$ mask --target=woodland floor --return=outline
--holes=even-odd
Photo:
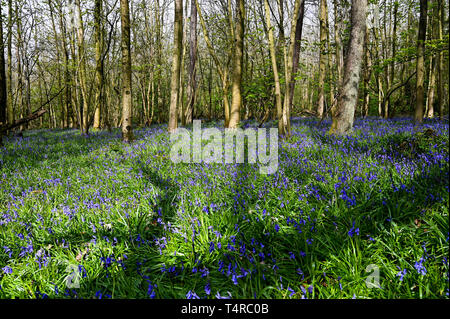
[[[345,138],[326,135],[331,122],[325,121],[318,127],[316,118],[293,118],[293,137],[279,143],[279,170],[273,175],[260,175],[257,164],[174,164],[169,158],[170,145],[166,125],[135,129],[136,141],[130,145],[120,143],[120,131],[93,131],[89,137],[80,136],[79,130],[46,130],[26,131],[23,137],[4,137],[5,146],[0,149],[0,298],[303,298],[448,298],[449,290],[449,140],[449,121],[427,120],[421,127],[414,127],[410,118],[385,119],[356,119],[354,134]],[[365,282],[378,274],[380,288],[369,288]],[[208,124],[222,128],[221,122]],[[257,126],[252,122],[246,122],[245,126]],[[266,122],[265,127],[277,125]]]

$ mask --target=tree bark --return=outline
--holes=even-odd
[[[364,41],[366,22],[367,0],[352,0],[351,31],[348,53],[345,61],[343,82],[339,92],[337,104],[337,110],[330,129],[330,133],[341,135],[351,133],[353,128],[354,115],[358,100],[358,92],[364,49]]]
[[[191,0],[190,27],[189,43],[190,49],[190,57],[189,72],[188,95],[188,101],[186,107],[185,118],[186,124],[192,123],[193,109],[196,101],[196,97],[197,83],[196,76],[197,46],[197,7],[195,3],[195,0]]]
[[[81,7],[80,0],[75,0],[76,11],[75,9],[77,35],[78,57],[78,71],[82,100],[82,114],[81,133],[85,135],[89,135],[89,101],[87,85],[86,64],[86,57],[84,35],[84,29],[81,11]]]
[[[121,39],[122,63],[122,142],[130,143],[133,139],[132,126],[132,96],[131,67],[131,59],[130,36],[130,21],[129,4],[128,0],[120,0],[121,24],[121,30],[122,34]]]
[[[277,112],[278,126],[278,133],[280,136],[284,133],[284,129],[282,117],[282,107],[281,88],[279,78],[278,68],[276,58],[275,44],[274,40],[273,31],[270,18],[270,10],[268,0],[264,0],[265,13],[266,19],[267,30],[269,43],[269,47],[271,59],[273,74],[274,72],[275,96],[276,108]]]
[[[443,94],[444,88],[444,83],[443,76],[445,71],[444,68],[444,54],[442,50],[437,57],[438,72],[438,76],[437,81],[438,81],[437,90],[437,100],[439,107],[439,116],[440,120],[443,120],[444,112],[444,98]],[[444,40],[443,39],[443,26],[445,22],[444,4],[444,0],[438,0],[438,36],[440,41]]]
[[[362,115],[363,117],[367,117],[369,113],[370,97],[370,93],[369,88],[370,84],[370,80],[372,72],[372,68],[370,56],[369,47],[370,36],[368,27],[366,25],[365,40],[365,49],[364,78],[363,84],[364,88],[363,90],[364,94],[364,98],[362,111]]]
[[[293,15],[292,15],[290,36],[289,47],[287,54],[286,53],[286,47],[284,47],[285,57],[286,62],[285,69],[286,78],[285,83],[285,91],[283,107],[283,119],[284,135],[288,138],[291,134],[290,119],[289,96],[288,94],[290,85],[292,68],[293,68],[293,64],[295,41],[295,35],[296,31],[297,19],[302,1],[303,0],[296,0],[294,6]]]
[[[336,80],[338,88],[341,84],[342,78],[343,60],[342,47],[342,43],[340,33],[341,23],[341,19],[338,13],[338,5],[339,1],[338,0],[334,0],[334,20],[335,18],[334,24],[335,46],[335,57],[337,73],[337,75]]]
[[[103,0],[95,0],[94,18],[95,22],[95,58],[96,62],[95,79],[95,109],[93,127],[96,128],[101,128],[101,117],[103,105],[102,106],[103,96],[103,77],[104,79],[103,70],[103,58],[102,56],[104,39],[103,22],[102,14],[103,12]]]
[[[301,3],[298,15],[295,34],[294,49],[293,62],[291,76],[291,81],[289,87],[289,110],[292,109],[294,93],[295,89],[296,81],[295,77],[298,70],[298,67],[300,54],[302,35],[304,14],[305,0],[302,0]]]
[[[16,37],[17,41],[16,42],[17,72],[17,113],[19,113],[21,118],[25,116],[23,98],[23,89],[24,85],[23,72],[23,66],[22,62],[23,60],[21,55],[22,49],[22,28],[21,17],[18,2],[15,3],[16,23],[16,30],[17,28]],[[24,126],[20,126],[20,131],[27,127],[26,126],[26,122]]]
[[[7,118],[8,124],[14,123],[14,117],[12,93],[12,28],[13,22],[12,18],[13,14],[12,5],[12,0],[8,0],[8,27],[7,50],[7,59],[8,63],[7,76]]]
[[[7,119],[7,102],[8,104],[7,95],[7,87],[6,83],[7,81],[6,76],[4,51],[3,32],[3,21],[2,10],[2,6],[0,3],[0,124],[5,124]],[[1,135],[0,138],[1,140]]]
[[[63,19],[62,5],[60,2],[58,5],[59,23],[62,35],[61,38],[61,42],[63,54],[64,70],[65,91],[64,104],[64,112],[65,116],[64,123],[64,127],[69,127],[70,125],[72,128],[76,121],[71,118],[75,115],[71,107],[71,83],[70,68],[69,64],[70,62],[69,55],[69,51],[67,47],[67,33],[65,23]],[[71,126],[70,123],[71,119],[72,121]]]
[[[179,99],[178,97],[180,85],[180,72],[181,68],[182,46],[182,35],[183,29],[182,25],[183,21],[183,11],[182,0],[175,0],[174,30],[174,37],[173,60],[172,64],[171,87],[170,101],[169,114],[169,120],[168,131],[171,133],[176,130],[177,126],[178,114],[178,103]]]
[[[236,18],[234,37],[234,54],[233,61],[232,88],[232,98],[230,114],[230,119],[228,127],[233,129],[237,127],[240,121],[240,111],[242,107],[242,72],[243,58],[244,38],[245,6],[243,0],[238,0],[236,4],[235,18]]]
[[[417,57],[416,74],[417,78],[416,83],[416,104],[414,116],[414,123],[422,123],[423,119],[424,111],[424,84],[425,68],[424,61],[425,41],[426,37],[427,17],[427,0],[420,0],[420,11],[419,28],[417,46]]]
[[[319,15],[320,29],[320,45],[319,68],[318,96],[317,115],[320,119],[323,116],[325,107],[325,89],[326,67],[328,54],[326,45],[327,41],[327,36],[328,32],[327,27],[328,21],[327,0],[321,0],[320,3]]]

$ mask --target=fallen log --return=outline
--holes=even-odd
[[[44,103],[35,111],[29,115],[16,121],[13,123],[8,124],[4,124],[0,122],[0,135],[4,132],[12,129],[16,127],[21,125],[38,118],[44,114],[45,114],[47,110],[43,108],[60,94],[65,88],[65,85],[61,90],[48,100]]]
[[[16,127],[38,118],[44,114],[48,110],[41,108],[40,108],[28,116],[20,119],[11,124],[3,125],[2,126],[0,122],[0,134],[4,132],[12,129]]]

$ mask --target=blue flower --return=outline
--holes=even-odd
[[[424,259],[422,256],[419,261],[415,262],[415,264],[414,266],[418,273],[424,276],[425,275],[427,274],[427,271],[424,265],[423,266]]]
[[[408,270],[404,269],[400,271],[399,271],[396,276],[401,278],[398,279],[401,281],[403,281],[404,276],[406,275],[407,271]]]
[[[238,285],[238,283],[237,279],[236,274],[233,274],[232,277],[232,281],[234,285]]]
[[[291,297],[295,294],[295,292],[292,288],[288,287],[288,289],[287,287],[288,291],[292,292],[288,295]]]
[[[6,274],[11,274],[13,272],[11,267],[7,266],[6,266],[2,268],[3,272]]]
[[[359,235],[359,228],[355,228],[355,221],[353,221],[353,223],[352,228],[348,231],[348,235],[351,237],[353,237],[355,235]]]
[[[189,299],[200,299],[200,297],[193,291],[189,290],[187,294],[186,293],[186,298]]]
[[[208,282],[205,287],[205,291],[207,295],[210,295],[211,291],[210,283]]]

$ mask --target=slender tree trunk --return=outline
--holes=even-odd
[[[70,76],[70,83],[72,88],[71,95],[71,100],[72,108],[74,115],[76,126],[82,131],[82,121],[83,123],[82,114],[82,108],[80,107],[80,103],[82,99],[80,92],[79,85],[79,78],[75,70],[79,59],[76,53],[75,44],[76,39],[75,32],[75,12],[73,4],[73,0],[69,0],[69,8],[70,12],[69,16],[71,20],[69,34],[69,45],[72,59],[71,60],[71,66],[70,70],[72,70]]]
[[[186,124],[185,119],[185,111],[184,98],[185,92],[184,88],[185,68],[185,60],[187,48],[187,40],[186,42],[187,34],[187,28],[186,28],[188,20],[187,13],[184,18],[182,37],[181,44],[182,42],[182,49],[180,67],[180,80],[178,96],[178,107],[177,105],[178,113],[178,117],[183,127]],[[187,2],[186,0],[184,12],[187,12]]]
[[[295,44],[295,36],[297,20],[302,0],[296,0],[294,6],[293,14],[291,22],[291,29],[290,34],[289,49],[286,55],[286,46],[284,49],[286,59],[285,72],[286,76],[285,85],[285,92],[283,106],[283,126],[285,131],[284,134],[288,138],[291,134],[290,119],[289,96],[288,94],[290,85],[291,75],[292,70],[293,66],[294,50]]]
[[[363,104],[362,113],[363,117],[367,117],[369,113],[370,95],[369,87],[372,70],[371,60],[370,57],[369,46],[370,36],[368,26],[366,26],[365,39],[365,48],[364,79],[363,83],[364,87],[364,100]]]
[[[292,108],[295,88],[296,82],[295,78],[298,70],[299,59],[300,55],[301,43],[303,26],[304,12],[305,4],[305,0],[302,0],[301,3],[297,20],[295,35],[293,62],[292,68],[291,77],[289,88],[289,110],[293,109]]]
[[[57,68],[57,77],[58,87],[61,88],[62,86],[61,63],[61,56],[62,54],[60,46],[60,41],[56,27],[56,25],[54,17],[54,11],[55,11],[51,0],[48,2],[49,8],[52,28],[55,36],[54,38],[56,45]],[[65,124],[64,122],[65,116],[63,104],[63,96],[59,94],[58,99],[58,106],[61,107],[61,128],[65,128]],[[37,44],[38,33],[38,30],[36,28],[35,36],[35,40]]]
[[[190,34],[189,38],[190,52],[189,79],[188,88],[188,101],[186,107],[185,118],[186,124],[192,123],[193,108],[194,108],[196,97],[197,83],[196,76],[197,46],[197,7],[194,0],[192,0],[190,5],[191,9],[190,18]]]
[[[379,38],[380,29],[379,20],[379,8],[375,5],[373,21],[374,21],[374,26],[373,30],[375,45],[374,49],[375,51],[375,57],[376,63],[380,64],[382,57],[380,53]],[[377,87],[378,112],[378,115],[381,119],[382,115],[382,102],[384,98],[383,83],[382,84],[381,74],[379,70],[375,71],[375,75]]]
[[[14,117],[12,93],[12,29],[13,21],[12,17],[13,15],[12,4],[12,0],[8,0],[8,34],[7,43],[8,41],[7,54],[8,65],[7,76],[7,118],[8,124],[14,124]]]
[[[364,51],[364,40],[366,24],[367,0],[352,0],[351,28],[351,32],[348,53],[345,61],[343,82],[340,91],[337,103],[337,110],[330,129],[330,134],[347,134],[351,132],[353,127],[354,115],[358,100],[358,91]]]
[[[443,76],[445,71],[444,68],[444,54],[442,50],[437,57],[438,74],[437,83],[438,81],[437,90],[437,100],[439,107],[439,116],[440,120],[443,120],[444,112],[444,105],[445,103],[443,94],[444,90],[444,83]],[[444,4],[444,0],[438,0],[438,37],[441,42],[443,39],[443,26],[445,22]]]
[[[275,42],[274,43],[273,29],[271,23],[270,14],[270,10],[268,0],[264,0],[265,13],[269,45],[272,67],[274,75],[275,89],[275,98],[277,114],[278,124],[278,133],[280,136],[284,134],[284,130],[282,116],[282,107],[281,88],[279,78],[278,68],[276,59]]]
[[[121,40],[122,62],[122,134],[122,140],[127,143],[131,142],[133,140],[132,127],[132,102],[131,61],[130,32],[130,21],[129,4],[128,0],[120,0],[121,24],[121,28],[122,36]]]
[[[89,134],[89,101],[87,85],[86,64],[86,56],[84,36],[84,29],[82,16],[81,11],[81,7],[80,0],[75,0],[76,11],[75,9],[76,20],[75,18],[77,33],[78,59],[78,71],[81,94],[83,102],[82,107],[82,117],[81,130],[82,134],[87,135]]]
[[[390,72],[389,85],[387,86],[387,90],[389,90],[394,84],[395,66],[395,62],[397,39],[397,22],[399,2],[395,1],[393,5],[393,17],[392,42],[392,53],[390,67]],[[385,102],[385,107],[384,118],[389,118],[389,113],[392,108],[391,101],[389,98],[386,104]]]
[[[426,109],[426,115],[429,119],[434,117],[434,108],[435,90],[436,82],[437,64],[436,57],[430,57],[430,70],[429,77],[427,94]]]
[[[3,30],[3,21],[2,10],[2,6],[0,3],[0,125],[6,124],[7,118],[7,88],[6,82],[7,82],[6,74],[5,61],[4,53]],[[0,133],[0,146],[2,142],[2,133]]]
[[[424,61],[425,41],[426,37],[427,17],[427,0],[420,0],[420,11],[419,28],[417,46],[417,55],[416,78],[417,76],[416,85],[416,105],[414,117],[414,123],[422,123],[423,119],[424,111],[424,84],[425,68]]]
[[[174,37],[173,60],[172,65],[171,88],[170,100],[169,115],[169,121],[168,130],[170,133],[177,129],[178,111],[178,103],[179,99],[178,97],[180,85],[180,72],[181,68],[182,46],[182,35],[183,29],[182,25],[183,21],[183,11],[182,0],[175,0],[174,30]]]
[[[339,1],[338,0],[334,0],[334,20],[335,18],[334,24],[335,46],[335,56],[337,75],[336,79],[337,85],[338,88],[341,85],[342,79],[343,60],[342,47],[342,43],[340,33],[341,23],[341,19],[338,13],[338,5]]]
[[[16,47],[17,65],[17,107],[17,111],[20,115],[20,119],[21,118],[25,117],[23,95],[24,80],[23,77],[23,66],[22,62],[23,60],[21,55],[22,49],[22,35],[21,12],[19,8],[17,1],[15,5],[16,21],[16,29],[17,29],[16,33],[17,43]],[[19,127],[20,131],[27,127],[27,123],[25,123]]]
[[[327,36],[328,32],[327,27],[328,22],[327,0],[320,0],[319,16],[320,28],[320,45],[319,68],[318,96],[317,115],[320,119],[323,116],[325,107],[325,83],[326,73],[327,55],[328,57],[326,42],[327,44]]]
[[[64,78],[65,86],[64,101],[63,112],[65,115],[64,123],[64,127],[69,127],[71,115],[73,116],[73,112],[71,110],[71,84],[69,63],[70,63],[69,55],[69,51],[67,47],[67,38],[66,40],[67,35],[65,23],[63,19],[62,5],[60,2],[58,5],[59,20],[59,24],[62,35],[61,38],[62,51],[63,55],[64,69]]]
[[[232,98],[230,114],[230,119],[228,127],[233,129],[237,127],[240,121],[240,111],[242,107],[242,70],[243,60],[244,38],[245,12],[245,7],[244,0],[238,0],[236,4],[235,18],[236,18],[234,37],[234,52],[233,61],[232,88]]]
[[[95,22],[95,58],[96,62],[95,79],[95,109],[93,127],[96,128],[101,128],[101,117],[103,105],[102,106],[103,96],[103,77],[104,79],[103,70],[103,59],[102,55],[103,51],[104,34],[103,27],[103,20],[102,16],[103,10],[103,0],[95,0],[94,18]]]

